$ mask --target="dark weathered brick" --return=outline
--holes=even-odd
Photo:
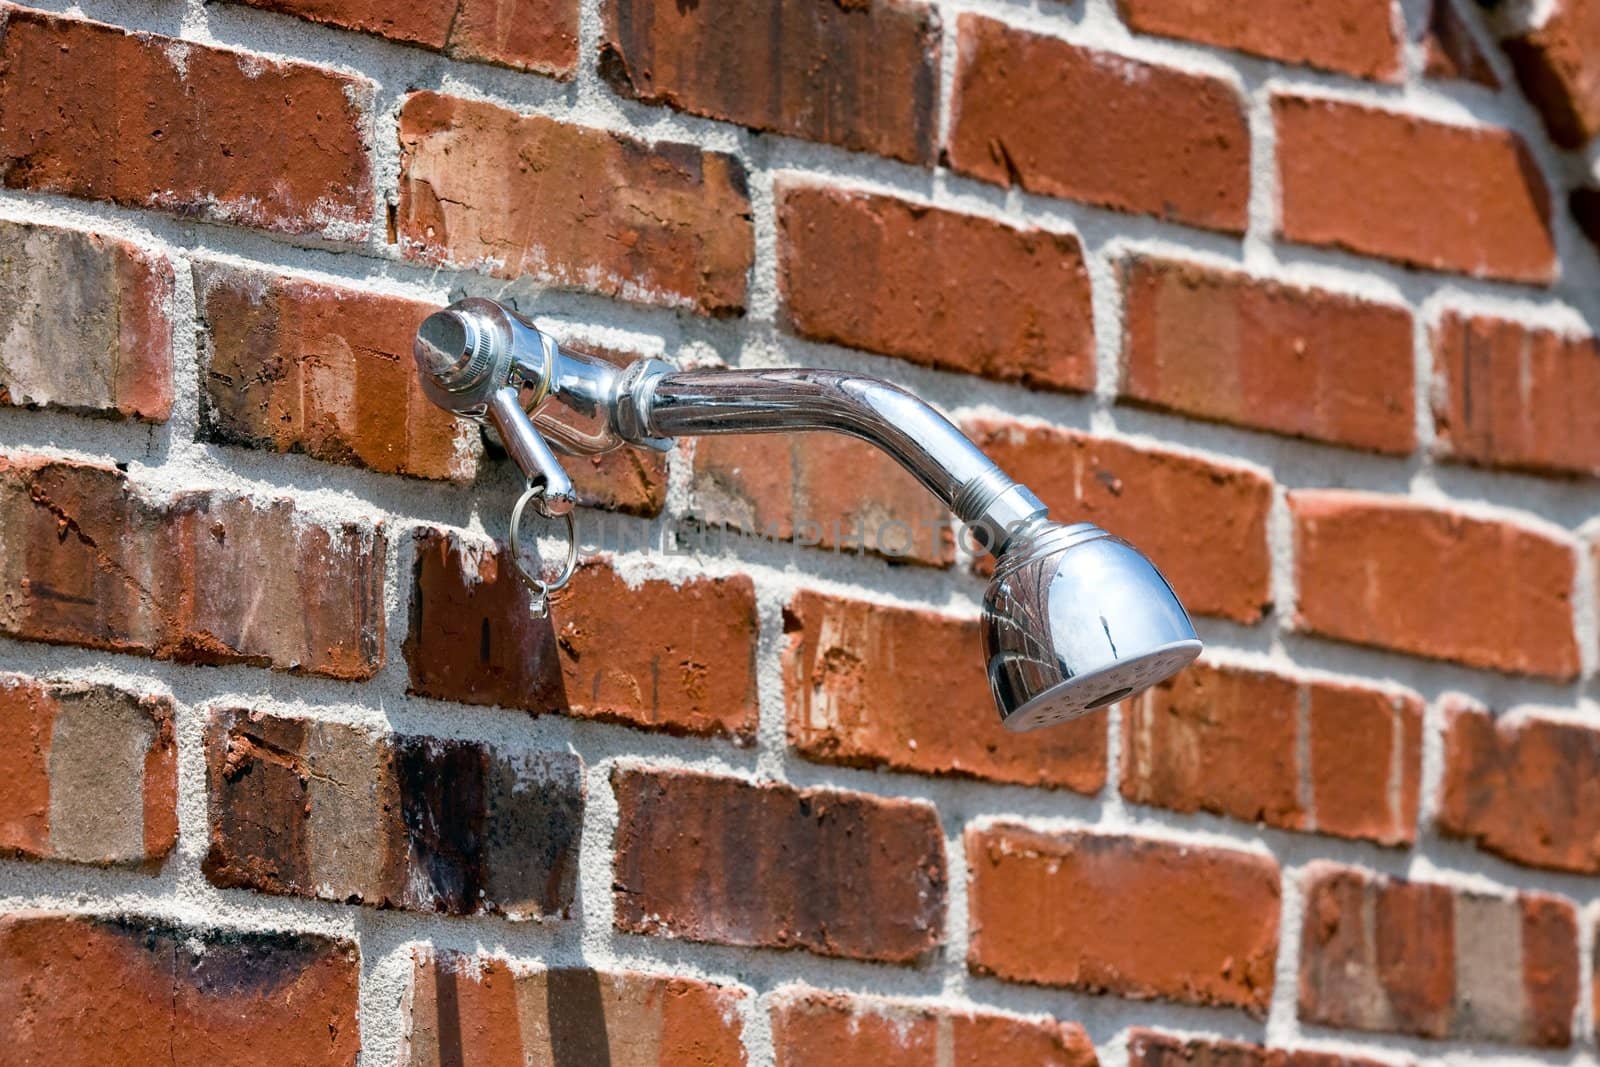
[[[403,735],[376,736],[358,727],[226,708],[212,711],[206,737],[211,846],[203,867],[213,885],[410,910],[532,918],[565,916],[573,903],[584,796],[582,761],[566,752],[514,752],[484,743]]]
[[[927,804],[824,789],[801,789],[677,771],[616,769],[611,776],[619,811],[614,840],[615,924],[619,930],[731,945],[810,950],[819,955],[912,964],[926,957],[940,942],[948,876],[937,813]]]

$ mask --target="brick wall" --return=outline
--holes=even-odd
[[[738,1065],[1361,1065],[1597,1062],[1595,927],[1600,918],[1600,347],[1600,150],[1600,2],[1411,0],[700,0],[44,0],[0,7],[0,1053],[5,1064]],[[1145,696],[1060,729],[1015,737],[996,725],[976,644],[982,566],[944,539],[889,544],[883,523],[938,518],[933,502],[889,460],[842,438],[724,439],[573,463],[584,530],[609,529],[548,621],[535,621],[497,537],[517,486],[507,462],[425,401],[412,379],[408,340],[427,310],[465,293],[508,299],[564,340],[612,355],[740,365],[817,364],[882,374],[928,396],[1067,519],[1088,518],[1137,541],[1172,578],[1210,649],[1192,670]],[[721,526],[794,535],[804,546],[704,537]]]

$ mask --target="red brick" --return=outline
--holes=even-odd
[[[165,422],[172,407],[172,329],[168,311],[175,291],[174,270],[167,257],[118,238],[45,226],[0,221],[0,404],[55,409]]]
[[[613,839],[615,920],[617,930],[728,945],[807,950],[825,956],[908,964],[925,960],[940,943],[947,883],[943,838],[936,813],[928,804],[825,789],[800,789],[678,771],[618,768],[611,774],[619,815]]]
[[[360,1052],[358,1009],[360,962],[355,944],[311,934],[253,933],[171,926],[153,919],[18,912],[0,918],[0,1040],[10,1064],[70,1067],[160,1063],[180,1067],[203,1067],[223,1063],[245,1067],[281,1067],[286,1064],[355,1065]]]
[[[1423,716],[1423,700],[1412,692],[1394,693],[1355,684],[1313,683],[1308,686],[1309,750],[1309,782],[1316,831],[1331,835],[1370,840],[1389,845],[1409,845],[1414,841],[1419,804]]]
[[[344,240],[365,237],[376,213],[368,148],[373,84],[328,69],[147,34],[0,4],[0,180],[8,188],[81,197],[284,232]]]
[[[142,695],[108,685],[40,680],[16,674],[0,674],[0,854],[114,866],[159,867],[175,846],[177,833],[177,762],[171,699]]]
[[[1415,835],[1421,755],[1422,700],[1414,695],[1397,696],[1363,686],[1305,680],[1272,672],[1205,661],[1123,705],[1121,791],[1127,800],[1187,812],[1203,811],[1292,830],[1316,831],[1388,844],[1410,844]]]
[[[1516,34],[1502,42],[1524,93],[1542,115],[1549,135],[1561,148],[1580,149],[1600,131],[1600,4],[1592,0],[1554,0],[1542,25]]]
[[[300,452],[330,462],[419,477],[468,481],[475,475],[481,450],[478,427],[439,408],[423,394],[410,352],[416,328],[436,305],[217,263],[201,262],[194,266],[205,365],[200,436],[210,441],[280,452]]]
[[[836,433],[706,436],[695,443],[689,514],[706,524],[840,552],[869,552],[895,561],[943,567],[954,561],[953,517],[947,508],[894,460],[870,444]],[[723,537],[720,531],[705,531],[713,541]]]
[[[1043,1067],[1097,1067],[1098,1060],[1082,1026],[1048,1019],[1039,1020],[872,997],[857,997],[802,987],[786,987],[774,995],[771,1006],[776,1067],[832,1067],[843,1064],[892,1064],[910,1067],[934,1067],[938,1064],[958,1064],[962,1067],[1009,1067],[1021,1063]]]
[[[1578,990],[1577,923],[1573,905],[1559,898],[1532,894],[1500,897],[1392,878],[1318,861],[1307,868],[1299,983],[1299,1018],[1304,1022],[1366,1031],[1393,1032],[1464,1041],[1491,1041],[1556,1048],[1568,1047]]]
[[[259,501],[218,490],[191,490],[173,496],[146,490],[113,468],[71,461],[12,455],[0,458],[0,633],[24,639],[142,654],[194,664],[244,663],[347,679],[366,679],[383,662],[385,538],[382,527],[355,520],[331,524],[309,517],[288,498]]]
[[[1280,909],[1279,868],[1270,858],[1257,854],[1148,839],[1074,831],[1046,833],[1011,824],[966,831],[971,937],[967,962],[971,971],[1022,982],[1144,999],[1157,997],[1182,1003],[1236,1007],[1263,1018],[1272,995]]]
[[[1064,788],[1093,795],[1103,787],[1106,775],[1107,726],[1101,717],[1086,717],[1057,729],[1024,737],[1003,729],[982,670],[983,654],[977,621],[807,592],[799,593],[785,608],[783,663],[789,744],[808,759],[822,763],[984,779],[1007,783]]]
[[[1231,1041],[1199,1038],[1188,1039],[1142,1028],[1133,1028],[1128,1035],[1128,1067],[1391,1067],[1390,1062],[1309,1050],[1285,1050]]]
[[[511,1064],[614,1064],[620,1067],[743,1067],[740,1014],[749,991],[692,979],[633,972],[609,972],[578,968],[521,969],[494,957],[442,952],[425,947],[413,949],[410,984],[402,1006],[406,1036],[400,1067],[498,1067]]]
[[[613,88],[624,96],[754,128],[915,163],[932,163],[937,108],[940,23],[930,6],[908,0],[748,0],[736,5],[681,4],[674,0],[605,0],[599,70]]]
[[[1574,545],[1565,538],[1498,521],[1474,518],[1396,497],[1340,490],[1305,490],[1288,496],[1295,529],[1295,568],[1298,597],[1297,627],[1327,637],[1476,667],[1563,680],[1576,676],[1579,666],[1571,603],[1575,564]]]
[[[1483,466],[1555,473],[1600,475],[1600,349],[1592,336],[1563,334],[1488,316],[1470,316],[1454,311],[1445,313],[1431,331],[1434,360],[1434,414],[1437,450],[1451,459]]]
[[[1444,769],[1437,820],[1442,833],[1472,839],[1482,848],[1522,864],[1583,874],[1600,874],[1600,731],[1572,721],[1541,718],[1525,712],[1495,720],[1486,708],[1456,694],[1445,698],[1446,719]]]
[[[967,15],[959,21],[958,60],[947,155],[952,169],[986,181],[1231,233],[1244,232],[1249,192],[1250,140],[1239,94],[1227,82],[1031,34],[990,19]]]
[[[1431,0],[1428,21],[1422,36],[1425,76],[1437,80],[1462,80],[1474,82],[1493,90],[1502,89],[1502,84],[1484,53],[1480,48],[1451,0]]]
[[[1124,306],[1122,396],[1139,404],[1226,423],[1386,453],[1407,454],[1415,447],[1412,319],[1404,308],[1321,290],[1297,287],[1190,263],[1134,255],[1119,266]]]
[[[1516,282],[1547,283],[1556,277],[1557,263],[1551,228],[1551,203],[1547,185],[1519,135],[1505,129],[1444,124],[1402,113],[1320,98],[1280,95],[1274,97],[1280,197],[1280,233],[1291,241],[1333,247],[1424,268]]]
[[[648,143],[617,133],[509,111],[487,103],[424,92],[408,96],[398,118],[402,152],[396,223],[398,240],[406,256],[428,264],[480,269],[501,278],[529,278],[550,286],[587,290],[642,303],[688,308],[709,315],[734,315],[743,312],[754,245],[746,180],[742,166],[731,156],[677,143]]]
[[[918,364],[1025,384],[1029,388],[1085,391],[1093,387],[1094,353],[1091,294],[1081,246],[1076,237],[1035,228],[1021,229],[988,219],[867,193],[782,180],[778,185],[779,288],[789,325],[802,336],[902,358]]]
[[[457,915],[492,914],[518,918],[565,917],[573,905],[584,798],[583,761],[568,752],[516,752],[485,743],[390,734],[375,735],[359,727],[221,707],[211,712],[205,740],[211,842],[202,869],[215,886],[381,907]]]
[[[753,739],[757,718],[755,655],[758,630],[753,584],[748,577],[696,578],[677,585],[661,579],[642,580],[632,587],[602,560],[584,562],[545,620],[531,618],[527,590],[501,548],[471,543],[454,533],[428,528],[418,537],[409,633],[404,646],[412,693],[464,703],[519,708],[538,713],[553,712],[675,733]]]
[[[1266,525],[1272,494],[1270,481],[1246,468],[1214,463],[1180,453],[1140,447],[1062,429],[980,419],[966,421],[965,430],[1004,469],[1039,494],[1059,522],[1091,521],[1133,543],[1157,565],[1190,611],[1249,623],[1260,619],[1270,602]]]
[[[431,0],[419,3],[393,4],[370,0],[229,0],[259,8],[298,16],[312,21],[416,45],[463,60],[486,62],[568,78],[575,72],[578,59],[578,4],[573,0]]]
[[[1400,40],[1393,0],[1328,0],[1313,5],[1289,6],[1275,0],[1117,0],[1124,23],[1137,32],[1191,40],[1281,61],[1386,82],[1400,81]]]

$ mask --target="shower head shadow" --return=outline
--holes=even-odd
[[[981,630],[991,691],[1005,728],[1020,732],[1067,721],[1125,699],[1166,679],[1193,661],[1203,648],[1183,607],[1157,568],[1129,544],[1090,524],[1062,525],[1045,521],[1011,539],[1002,552],[984,598]]]
[[[854,436],[885,451],[946,505],[998,561],[984,600],[981,628],[989,683],[1004,726],[1025,731],[1075,718],[1157,684],[1193,661],[1202,647],[1180,602],[1155,567],[1133,547],[1090,524],[1063,525],[1047,521],[1044,503],[1005,473],[952,423],[920,398],[883,380],[834,370],[794,368],[680,370],[660,360],[643,359],[623,368],[560,345],[527,320],[495,301],[471,297],[429,317],[418,331],[415,355],[424,390],[436,404],[464,418],[478,418],[494,428],[549,514],[571,514],[576,492],[552,449],[571,455],[591,455],[621,444],[666,451],[676,437],[823,430]],[[578,432],[561,414],[574,414],[601,424],[601,433]]]

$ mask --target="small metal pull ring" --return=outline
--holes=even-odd
[[[565,519],[568,545],[567,554],[562,570],[556,579],[549,581],[528,569],[523,560],[520,530],[524,510],[531,501],[535,504],[535,510],[544,518],[554,518],[544,505],[546,487],[542,484],[530,483],[517,500],[511,512],[509,538],[512,560],[522,581],[528,586],[532,594],[528,609],[534,618],[542,619],[548,615],[550,594],[560,590],[570,581],[576,569],[578,549],[574,514],[570,511],[559,517]]]

